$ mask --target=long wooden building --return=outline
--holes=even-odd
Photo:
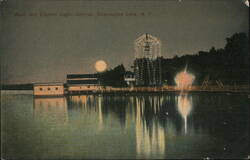
[[[90,92],[94,91],[98,89],[100,85],[100,75],[98,74],[68,74],[67,77],[67,90],[69,94],[84,92]]]

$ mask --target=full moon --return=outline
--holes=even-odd
[[[97,60],[99,61],[96,61],[95,66],[96,71],[98,72],[102,72],[106,70],[107,69],[107,65],[105,61],[101,60]]]

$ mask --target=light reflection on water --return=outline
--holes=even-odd
[[[121,124],[121,127],[125,126],[125,128],[135,123],[134,127],[137,158],[148,158],[153,157],[164,158],[165,156],[167,135],[166,134],[166,130],[172,131],[172,134],[177,130],[170,118],[166,126],[160,123],[160,118],[164,121],[169,115],[163,110],[168,107],[165,102],[168,101],[173,97],[167,96],[141,96],[121,97],[111,96],[111,97],[87,95],[83,95],[79,96],[71,96],[67,98],[35,98],[35,116],[40,118],[44,117],[53,121],[54,122],[68,122],[68,109],[76,109],[85,114],[94,115],[97,117],[96,132],[100,132],[103,128],[107,128],[111,124],[105,123],[104,119],[108,117],[110,113],[121,114],[117,117],[123,119],[123,115],[125,115],[124,121],[124,125]],[[187,133],[187,118],[191,111],[192,105],[192,95],[183,94],[176,97],[177,99],[175,106],[176,110],[180,113],[179,116],[183,117],[184,123],[185,133]],[[121,110],[116,107],[125,107],[125,110]],[[170,138],[174,136],[170,134]]]
[[[157,154],[159,159],[160,158],[164,158],[165,152],[165,133],[164,129],[160,124],[157,118],[152,118],[150,126],[146,125],[148,124],[146,120],[145,113],[145,107],[149,107],[147,106],[146,105],[146,101],[144,97],[136,97],[136,121],[135,125],[136,139],[136,150],[138,157],[139,158],[143,157],[147,158],[152,156],[153,154]],[[148,97],[148,102],[149,100],[150,105],[153,109],[153,113],[155,114],[159,111],[163,101],[162,97],[158,97],[154,96],[152,97]]]
[[[31,136],[39,130],[39,137],[34,137],[33,141],[18,142],[25,146],[36,140],[43,143],[43,147],[36,144],[29,144],[36,147],[29,148],[31,158],[33,156],[43,158],[69,158],[73,159],[90,158],[193,158],[197,158],[221,156],[227,157],[245,155],[245,150],[235,151],[239,148],[238,145],[244,144],[245,148],[249,147],[246,142],[237,140],[235,144],[231,144],[232,138],[239,137],[239,135],[247,135],[246,130],[248,125],[246,111],[248,101],[244,98],[240,97],[210,96],[205,96],[186,94],[177,95],[173,94],[167,95],[139,95],[133,96],[91,95],[72,96],[57,98],[34,98],[33,115],[34,121],[29,117],[29,113],[21,114],[23,111],[16,107],[17,113],[10,108],[8,115],[16,114],[21,120],[24,114],[30,122],[30,126],[28,134],[25,130],[19,133],[18,137],[24,137]],[[22,99],[11,97],[12,103],[16,100],[15,107],[24,103]],[[14,125],[18,125],[23,126],[27,125],[24,121],[16,122],[12,120]],[[20,157],[25,157],[26,151],[21,152],[19,148],[15,153],[20,152]],[[41,150],[45,148],[51,152],[45,152]],[[239,110],[239,106],[243,107],[243,111]],[[242,114],[240,119],[236,114]],[[250,139],[246,136],[243,140]],[[27,97],[27,101],[32,100]],[[230,150],[234,150],[235,155]],[[226,144],[227,151],[224,149]]]
[[[118,118],[123,118],[122,115],[125,115],[124,121],[125,129],[132,124],[135,124],[134,127],[136,147],[136,153],[138,158],[149,158],[156,154],[160,159],[165,157],[166,144],[165,146],[166,137],[166,133],[164,127],[157,116],[162,112],[162,108],[166,107],[168,106],[164,106],[164,100],[167,100],[171,97],[155,96],[150,96],[120,97],[109,97],[86,95],[79,96],[71,96],[67,98],[35,98],[34,109],[34,114],[36,118],[43,121],[45,120],[50,122],[50,125],[57,125],[54,123],[68,123],[68,109],[78,109],[82,114],[83,117],[86,113],[90,115],[96,115],[98,123],[96,124],[97,132],[101,131],[104,128],[109,126],[109,124],[103,122],[113,110],[114,114],[119,114],[120,110],[114,107],[125,107],[124,113]],[[190,104],[189,99],[186,94],[185,96],[178,96],[176,107],[185,121],[185,131],[186,129],[186,118],[189,111],[190,113]],[[103,110],[103,108],[111,111],[105,112]],[[109,107],[108,101],[109,102],[113,100],[115,102],[111,102]],[[125,103],[119,104],[120,101],[126,102]],[[123,126],[121,123],[121,127]]]
[[[192,96],[188,96],[188,94],[186,93],[184,94],[182,94],[178,96],[178,99],[177,104],[178,110],[184,121],[185,135],[187,132],[187,120],[188,116],[190,113],[192,109]]]
[[[67,103],[65,98],[35,98],[34,101],[34,114],[35,118],[41,120],[45,121],[49,121],[56,124],[61,123],[66,124],[68,120],[68,110]]]

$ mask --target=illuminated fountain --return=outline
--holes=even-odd
[[[177,107],[179,112],[184,120],[185,135],[187,132],[187,118],[191,111],[192,107],[192,99],[189,97],[188,96],[187,92],[183,93],[183,91],[186,91],[190,89],[192,85],[195,78],[196,77],[192,74],[187,72],[187,67],[185,67],[184,71],[178,73],[175,78],[175,81],[178,89],[182,90],[181,91],[180,95],[178,96]]]
[[[175,82],[176,84],[178,89],[181,89],[181,91],[189,89],[192,85],[193,82],[195,78],[196,77],[192,74],[187,72],[187,68],[186,70],[187,66],[184,70],[184,71],[178,73],[175,78]]]

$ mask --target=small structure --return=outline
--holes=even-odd
[[[34,96],[63,96],[64,94],[64,87],[63,83],[36,83],[38,84],[34,84],[33,88],[34,94]]]
[[[124,79],[128,86],[131,87],[135,85],[135,76],[133,72],[129,71],[127,71],[124,76]]]
[[[88,92],[92,92],[98,89],[100,85],[99,84],[99,74],[69,74],[68,76],[67,74],[67,79],[68,93],[70,94],[75,93]]]

